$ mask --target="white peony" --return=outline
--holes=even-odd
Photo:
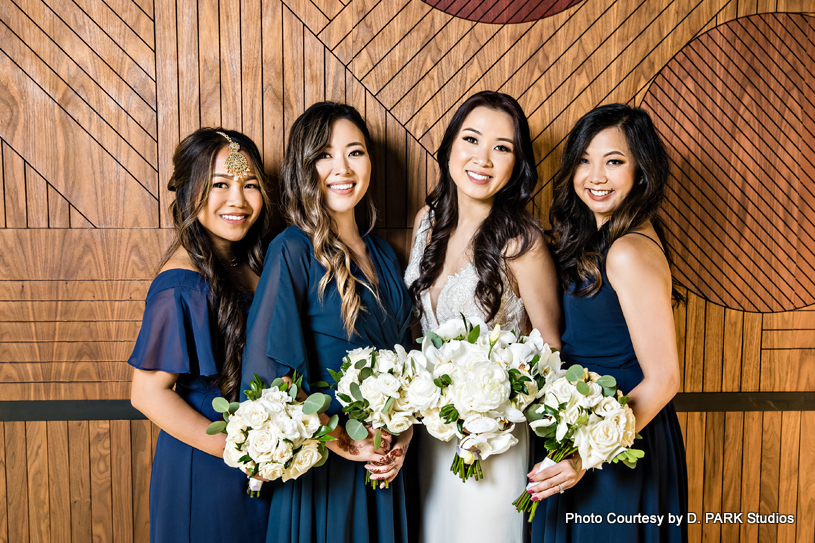
[[[374,380],[374,385],[379,392],[389,397],[398,398],[400,395],[400,389],[401,385],[399,379],[392,375],[387,373],[378,374],[375,378],[370,378],[365,381]]]
[[[322,458],[317,441],[311,441],[306,443],[294,457],[293,461],[289,469],[284,472],[283,477],[283,482],[297,478],[307,471],[318,462]]]
[[[422,414],[423,418],[422,423],[426,428],[429,434],[435,438],[444,442],[448,441],[456,435],[455,425],[451,424],[449,425],[444,422],[439,415],[439,409],[430,409]]]
[[[483,412],[495,409],[508,399],[511,391],[508,373],[505,369],[488,361],[484,361],[473,365],[471,372],[467,377],[467,391],[469,398],[471,410]]]
[[[436,406],[440,398],[441,392],[439,388],[433,381],[432,377],[428,374],[423,374],[416,377],[410,384],[407,390],[407,396],[411,406],[419,411],[425,410]]]
[[[410,428],[418,420],[409,413],[400,412],[393,415],[387,425],[388,430],[393,434],[400,434]]]

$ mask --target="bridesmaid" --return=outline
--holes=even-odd
[[[269,512],[268,500],[248,498],[246,475],[224,463],[225,434],[210,436],[204,432],[210,422],[222,417],[211,408],[212,399],[219,396],[237,400],[248,306],[262,267],[262,238],[269,226],[269,200],[259,152],[254,143],[242,133],[221,129],[201,128],[182,140],[173,155],[174,171],[167,188],[176,194],[170,207],[176,236],[148,293],[142,327],[129,362],[134,368],[131,393],[132,404],[161,428],[154,455],[150,491],[150,540],[154,543],[177,542],[263,541],[263,531],[256,527],[265,523]]]
[[[414,222],[414,244],[405,278],[420,318],[423,335],[459,314],[526,333],[535,327],[552,348],[560,348],[560,307],[556,270],[538,223],[526,210],[538,179],[527,120],[519,104],[510,95],[485,90],[468,98],[457,110],[445,132],[438,151],[439,180]],[[504,453],[486,460],[483,480],[462,483],[449,469],[456,447],[456,439],[442,443],[420,429],[418,482],[422,523],[420,542],[429,543],[452,541],[522,543],[528,527],[511,504],[524,484],[529,465],[529,436],[526,424],[518,424],[513,433],[519,442]]]
[[[533,540],[547,543],[604,540],[657,543],[687,541],[687,524],[639,522],[637,515],[687,515],[687,478],[683,440],[672,400],[680,383],[672,300],[680,297],[673,291],[668,252],[658,215],[669,171],[668,157],[647,112],[619,104],[598,107],[579,120],[569,136],[556,180],[550,214],[553,249],[564,291],[563,302],[566,325],[562,353],[565,361],[577,363],[595,372],[613,375],[623,392],[628,393],[641,438],[634,445],[646,452],[633,471],[619,462],[585,473],[578,459],[565,460],[531,476],[533,499],[545,499],[533,522]],[[580,523],[568,514],[599,515],[601,523]]]
[[[401,342],[409,349],[407,333],[411,310],[410,298],[402,281],[396,256],[386,241],[370,233],[376,221],[369,189],[371,173],[370,135],[358,111],[347,105],[325,102],[313,105],[293,123],[282,171],[281,205],[291,225],[270,244],[255,301],[249,316],[247,342],[244,355],[243,383],[247,383],[256,372],[266,383],[297,371],[307,384],[331,380],[328,369],[338,370],[347,351],[359,347],[391,348]],[[266,541],[291,543],[326,542],[407,542],[404,477],[398,477],[413,431],[404,432],[391,443],[384,439],[381,450],[374,450],[372,435],[362,441],[352,441],[339,424],[333,434],[339,440],[327,442],[330,452],[326,465],[309,471],[295,481],[274,484]],[[389,488],[372,490],[364,484],[366,467],[374,474],[372,478],[390,482]],[[325,417],[340,412],[339,402],[334,402]]]

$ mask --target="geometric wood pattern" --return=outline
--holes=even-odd
[[[526,0],[500,0],[492,2],[486,2],[474,0],[465,1],[459,0],[423,0],[434,8],[463,19],[484,23],[503,24],[512,24],[532,21],[552,16],[584,0],[543,0],[536,2],[530,2]]]
[[[765,14],[742,18],[719,26],[691,42],[661,71],[646,93],[643,106],[651,112],[670,152],[673,168],[663,212],[674,253],[674,275],[683,285],[705,298],[731,308],[767,312],[791,310],[815,303],[815,78],[815,18],[794,14]]]

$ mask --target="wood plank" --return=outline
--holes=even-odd
[[[71,516],[70,477],[68,435],[68,423],[64,421],[47,421],[48,471],[49,506],[51,530],[51,540],[55,543],[71,540]]]
[[[798,465],[805,467],[797,471],[798,487],[797,513],[795,517],[796,525],[796,538],[798,542],[806,542],[815,531],[815,471],[806,467],[815,465],[815,435],[811,430],[815,425],[815,411],[801,412],[801,429]]]
[[[723,375],[722,371],[723,359],[724,327],[724,307],[708,302],[706,303],[704,349],[704,392],[720,392],[722,388]]]
[[[346,103],[346,86],[345,82],[346,74],[346,69],[332,52],[324,47],[325,69],[325,99],[331,101],[342,103]]]
[[[133,507],[133,496],[132,481],[130,420],[114,420],[110,423],[110,441],[111,479],[114,483],[111,488],[112,499],[113,535],[116,543],[133,543],[134,530]]]
[[[386,119],[386,138],[387,144],[386,169],[379,170],[379,176],[386,180],[385,188],[386,206],[381,210],[386,214],[385,219],[388,228],[411,228],[413,216],[408,219],[406,205],[408,194],[408,186],[410,181],[408,173],[407,140],[407,132],[391,114],[387,112]],[[387,174],[383,175],[386,170]]]
[[[364,49],[377,32],[389,21],[393,19],[404,6],[398,2],[378,2],[370,0],[351,2],[353,8],[352,27],[339,43],[332,49],[342,63],[348,66],[358,52]],[[341,21],[345,24],[345,18]],[[330,39],[328,43],[334,43]]]
[[[0,543],[9,543],[8,534],[8,515],[7,498],[8,494],[6,480],[6,468],[5,423],[0,422]]]
[[[725,308],[724,325],[722,372],[723,377],[721,390],[724,392],[737,392],[741,390],[741,368],[742,346],[743,318],[743,312]]]
[[[337,16],[338,13],[343,10],[344,6],[343,2],[338,2],[334,0],[310,0],[315,5],[326,18],[330,20]]]
[[[142,11],[149,17],[152,19],[154,16],[154,9],[153,0],[133,0],[134,3],[139,6]]]
[[[169,67],[165,68],[168,76],[168,85],[175,85],[178,89],[172,89],[173,95],[177,95],[177,118],[178,131],[174,133],[174,140],[168,140],[165,145],[172,146],[202,125],[200,117],[201,112],[200,105],[201,98],[199,64],[199,25],[197,0],[177,0],[176,5],[176,16],[162,24],[161,29],[168,46],[172,45],[177,47],[177,69]],[[156,25],[158,32],[161,19],[160,15]],[[161,89],[161,78],[158,82]],[[174,59],[176,54],[172,51]]]
[[[762,412],[745,412],[744,417],[744,432],[741,489],[741,510],[745,519],[749,512],[759,512],[762,475],[762,447],[763,439],[759,441],[759,436],[763,435]],[[740,542],[758,542],[758,524],[745,523],[740,525]]]
[[[687,413],[686,443],[686,457],[689,489],[688,498],[688,511],[695,512],[701,517],[704,510],[704,490],[705,436],[706,413]],[[700,541],[702,533],[702,524],[694,524],[688,526],[689,541]]]
[[[761,378],[761,391],[810,391],[815,390],[815,349],[776,349],[776,350],[762,350],[761,364],[764,369]]]
[[[325,100],[326,87],[325,74],[325,47],[310,30],[304,29],[302,50],[303,48],[304,84],[304,103],[306,107]]]
[[[71,507],[71,533],[73,542],[91,541],[92,533],[90,475],[89,421],[68,421],[69,475]]]
[[[179,33],[190,26],[194,20],[197,24],[197,16],[189,18],[176,28],[176,3],[168,3],[157,14],[155,20],[156,46],[156,58],[163,60],[157,66],[156,83],[158,94],[158,131],[157,138],[161,152],[158,158],[158,174],[160,181],[158,188],[158,226],[167,228],[173,225],[168,209],[175,196],[167,188],[166,184],[173,172],[172,156],[173,150],[180,140],[179,129],[188,125],[183,124],[187,118],[184,114],[192,104],[197,110],[198,96],[197,66],[185,66],[179,54],[188,54],[187,41],[180,39]],[[188,100],[188,96],[179,94],[189,91],[192,77],[194,78],[193,97]],[[179,74],[184,74],[188,77],[182,80]],[[179,16],[184,15],[179,8]],[[193,129],[198,127],[196,122]]]
[[[758,313],[744,313],[744,323],[742,361],[742,392],[758,391],[761,367],[761,336],[762,316]]]
[[[104,382],[36,383],[0,383],[0,396],[6,401],[78,400],[113,399],[130,399],[130,384],[129,380],[125,382]]]
[[[409,259],[409,252],[411,248],[412,238],[412,229],[387,228],[374,230],[374,232],[384,238],[394,250],[402,268],[405,268]]]
[[[352,30],[355,21],[358,20],[357,16],[361,2],[346,3],[342,8],[340,12],[328,23],[318,35],[322,43],[324,43],[328,49],[333,51],[337,46]],[[349,57],[344,63],[350,61]]]
[[[94,541],[107,542],[113,542],[112,513],[111,446],[110,421],[89,421],[90,483],[91,507],[91,526]]]
[[[149,543],[149,494],[152,458],[152,440],[151,427],[152,423],[148,420],[134,420],[130,422],[132,478],[133,514],[133,540],[137,543]]]
[[[220,77],[215,75],[220,73],[219,17],[219,0],[199,0],[198,9],[199,34],[198,39],[199,57],[198,62],[200,89],[200,110],[202,126],[221,126],[222,122],[220,89],[221,89]]]
[[[69,204],[61,194],[49,184],[47,189],[48,207],[48,219],[49,227],[54,228],[70,228],[70,213]]]
[[[25,423],[28,496],[30,543],[47,543],[51,541],[50,499],[49,495],[48,454],[47,427],[45,421],[30,421]]]
[[[25,177],[25,165],[22,158],[3,140],[2,145],[4,196],[4,205],[7,228],[27,228],[27,215]]]
[[[801,412],[783,412],[781,429],[779,481],[777,512],[781,514],[795,515],[797,508],[798,491],[799,453],[800,437],[802,432],[801,421]],[[778,524],[777,531],[778,543],[794,543],[796,534],[796,524]]]
[[[763,349],[815,349],[815,333],[811,330],[769,330],[762,333],[762,345]]]
[[[704,375],[705,321],[706,302],[695,294],[689,293],[686,312],[687,317],[686,328],[685,359],[684,385],[683,392],[702,392]]]
[[[34,170],[26,163],[25,181],[26,183],[26,213],[28,221],[28,228],[45,228],[49,227],[48,218],[48,186],[45,180]]]
[[[706,414],[705,427],[705,432],[703,494],[703,512],[722,512],[723,486],[723,463],[725,435],[725,413],[719,412],[711,412]],[[705,523],[702,527],[702,541],[719,541],[721,537],[721,524],[713,523]]]
[[[744,413],[738,412],[726,412],[724,420],[724,440],[722,470],[722,489],[721,512],[737,512],[741,510],[742,461],[742,451],[744,436]],[[721,541],[726,542],[739,540],[739,524],[722,524],[721,529]]]
[[[379,175],[375,173],[388,171],[389,176],[387,136],[387,118],[388,114],[384,107],[379,103],[371,93],[366,90],[365,97],[365,120],[374,143],[374,148],[370,153],[373,173],[369,190],[378,213],[377,218],[377,228],[387,227],[387,186],[391,181],[384,175]]]
[[[769,514],[779,511],[779,488],[782,412],[764,412],[763,417],[763,423],[762,442],[759,514]],[[777,524],[760,524],[758,531],[760,541],[777,541]]]
[[[815,312],[799,310],[795,311],[763,314],[763,330],[815,330]]]
[[[105,280],[124,279],[153,280],[164,248],[169,246],[174,232],[164,229],[125,229],[61,230],[53,229],[38,231],[19,229],[7,229],[0,232],[0,280]]]
[[[112,337],[119,341],[136,341],[141,324],[139,321],[119,322],[100,321],[96,322],[38,322],[4,322],[2,331],[0,331],[0,342],[15,342],[26,341],[30,342],[43,341],[85,341],[89,342],[100,341],[110,341]]]
[[[139,302],[99,301],[86,301],[44,302],[32,301],[34,302],[0,302],[0,321],[94,321],[98,320],[131,321],[141,320],[144,309],[144,304]]]
[[[287,6],[312,33],[317,34],[328,24],[329,20],[322,11],[318,9],[311,0],[283,0]]]
[[[126,300],[137,301],[145,299],[152,280],[90,280],[82,281],[38,280],[34,281],[18,280],[10,281],[0,280],[0,301],[18,301],[29,300],[33,301],[82,300]]]
[[[283,58],[283,3],[271,0],[262,0],[261,8],[263,35],[262,45],[263,67],[276,67],[272,69],[264,69],[262,74],[264,111],[263,120],[263,140],[259,145],[263,156],[264,166],[270,173],[279,171],[285,149],[285,141],[287,130],[285,123],[283,79],[280,75],[284,65]]]
[[[5,443],[6,495],[8,511],[15,513],[8,516],[8,541],[16,543],[26,543],[30,540],[28,495],[26,433],[26,422],[5,422]]]
[[[4,144],[0,142],[0,228],[6,228],[5,207],[5,195],[3,178],[4,176],[4,169],[3,152]]]
[[[155,49],[154,26],[152,19],[131,0],[103,0],[112,10],[133,32],[151,48]]]
[[[63,360],[51,361],[46,358],[39,362],[17,363],[4,363],[0,368],[0,383],[30,383],[34,384],[83,382],[90,383],[120,382],[129,383],[132,377],[132,368],[126,363],[132,348],[118,361],[106,361],[100,362],[80,360]]]
[[[685,366],[686,358],[685,354],[687,318],[686,313],[687,307],[687,303],[680,303],[674,305],[673,309],[678,358],[680,374],[680,381],[679,392],[684,392],[685,374]],[[681,289],[681,292],[687,301],[689,294],[686,289]]]
[[[238,6],[219,3],[219,14],[217,31],[219,36],[220,50],[220,104],[221,116],[219,125],[227,128],[241,130],[242,126],[241,110],[242,100],[242,71],[241,14]]]
[[[263,34],[261,0],[241,0],[240,12],[241,16],[240,30],[241,36],[241,88],[242,132],[252,139],[262,153],[263,143],[263,125],[264,103],[262,99],[263,91],[263,53],[262,48]]]
[[[412,227],[412,222],[419,211],[425,204],[425,199],[428,192],[427,167],[428,155],[427,151],[423,149],[416,139],[409,134],[406,135],[407,145],[407,171],[408,175],[407,192],[406,226]],[[411,246],[413,241],[411,238]]]
[[[304,30],[303,25],[288,8],[284,6],[282,16],[283,56],[282,68],[283,76],[283,109],[284,142],[287,147],[290,129],[296,118],[305,111],[304,96],[304,65],[303,50]]]
[[[87,218],[73,206],[69,206],[69,223],[71,228],[83,229],[96,228]]]

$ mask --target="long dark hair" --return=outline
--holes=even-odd
[[[208,303],[217,323],[220,340],[214,345],[216,361],[224,360],[217,382],[223,396],[231,401],[237,400],[241,377],[241,363],[246,331],[246,294],[230,278],[223,264],[213,252],[212,243],[207,231],[197,219],[199,214],[207,205],[212,183],[213,168],[216,156],[229,142],[220,132],[225,134],[247,154],[262,194],[264,204],[257,220],[243,239],[234,244],[234,253],[239,262],[247,262],[254,273],[261,275],[264,255],[263,238],[269,228],[270,214],[270,201],[267,181],[258,149],[251,139],[241,133],[221,128],[200,128],[185,138],[177,147],[173,156],[174,171],[168,183],[168,189],[175,192],[175,198],[170,207],[176,237],[166,254],[161,266],[181,247],[186,251],[193,265],[206,279],[210,291]]]
[[[294,122],[290,130],[288,146],[281,171],[281,207],[288,221],[305,232],[311,240],[316,258],[326,271],[319,284],[319,294],[323,295],[330,282],[334,280],[341,298],[341,314],[345,330],[349,337],[353,334],[357,317],[364,308],[356,287],[371,288],[363,282],[358,280],[351,271],[352,251],[339,237],[338,229],[328,207],[316,167],[317,160],[323,151],[330,143],[333,125],[337,120],[344,119],[354,124],[362,132],[369,159],[372,148],[371,138],[365,122],[356,109],[349,105],[330,102],[320,102],[312,105]],[[355,210],[358,225],[362,226],[365,235],[372,230],[376,221],[376,213],[369,189]]]
[[[430,239],[419,266],[419,278],[408,288],[418,315],[422,310],[421,293],[432,285],[442,271],[448,241],[458,224],[458,210],[457,189],[449,171],[449,162],[451,149],[468,115],[480,106],[506,113],[512,120],[514,129],[513,146],[515,163],[509,182],[495,195],[490,213],[476,231],[470,243],[473,253],[473,261],[478,277],[475,296],[480,307],[488,314],[487,322],[497,315],[505,288],[502,273],[506,260],[519,257],[530,249],[539,235],[539,226],[525,208],[531,199],[538,178],[527,119],[522,109],[515,99],[505,94],[492,91],[482,91],[470,97],[458,108],[447,127],[437,152],[440,175],[437,185],[425,200],[432,214]],[[515,241],[515,251],[510,255],[505,254],[508,244]]]
[[[608,249],[615,240],[650,221],[665,250],[666,259],[671,262],[669,249],[658,213],[662,202],[669,173],[668,155],[648,113],[641,109],[621,104],[609,104],[595,108],[579,119],[570,133],[562,156],[560,168],[555,178],[553,200],[549,212],[552,228],[548,231],[562,286],[581,285],[574,293],[579,296],[592,296],[602,287],[602,274]],[[598,230],[594,214],[576,194],[573,183],[574,174],[585,151],[598,133],[612,127],[618,128],[625,137],[636,168],[634,185],[622,203],[615,209],[607,222]],[[678,301],[682,298],[674,288],[673,298]]]

